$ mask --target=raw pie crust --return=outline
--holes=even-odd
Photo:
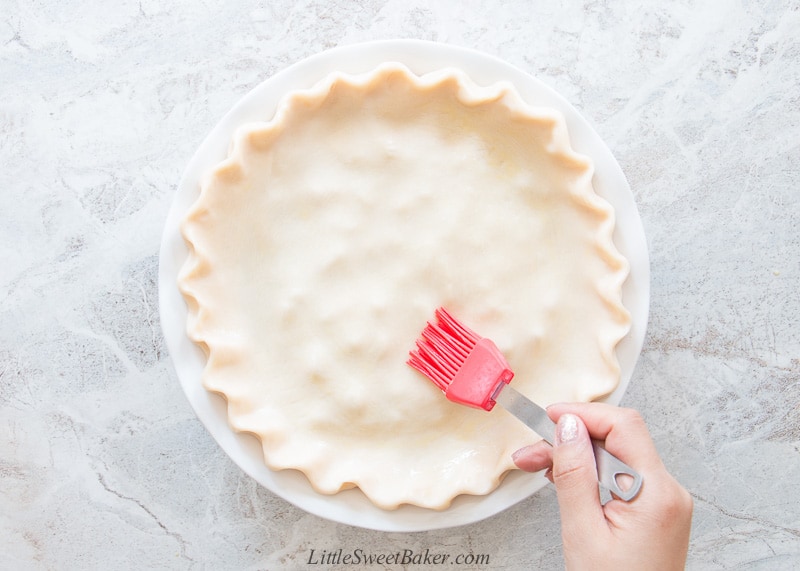
[[[404,503],[444,510],[458,494],[488,494],[513,467],[511,452],[539,438],[498,406],[491,414],[450,403],[432,384],[405,364],[407,353],[437,306],[443,305],[473,329],[497,342],[516,372],[514,387],[544,406],[557,401],[588,401],[611,392],[620,381],[615,346],[628,330],[631,319],[620,300],[629,265],[612,244],[613,208],[592,189],[592,162],[571,150],[564,118],[555,110],[526,105],[509,84],[478,86],[457,69],[447,69],[418,77],[399,64],[386,64],[363,75],[333,74],[312,88],[288,94],[271,120],[244,125],[236,133],[227,159],[212,170],[181,226],[191,252],[178,279],[189,308],[188,334],[207,354],[203,386],[226,397],[231,428],[258,436],[269,468],[301,470],[316,490],[328,495],[357,485],[375,505],[391,510]]]

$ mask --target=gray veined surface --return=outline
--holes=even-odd
[[[641,410],[667,466],[696,499],[688,569],[794,569],[800,564],[800,414],[800,319],[799,152],[800,14],[797,3],[641,2],[561,2],[554,5],[516,1],[497,6],[456,3],[444,9],[421,0],[391,0],[360,3],[276,1],[266,9],[249,2],[122,3],[111,11],[98,5],[45,2],[33,10],[11,1],[0,17],[0,431],[0,567],[19,569],[82,568],[294,568],[305,563],[311,549],[360,548],[383,552],[438,545],[449,552],[490,553],[494,569],[562,568],[557,504],[552,487],[492,518],[463,528],[411,535],[378,533],[341,526],[303,513],[256,485],[224,456],[195,418],[175,379],[161,338],[155,282],[159,239],[173,191],[188,158],[208,131],[242,94],[278,69],[330,46],[374,39],[408,37],[445,41],[493,53],[546,81],[589,117],[617,157],[634,192],[650,245],[652,280],[650,323],[643,353],[623,404]]]

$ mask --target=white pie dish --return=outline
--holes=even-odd
[[[447,510],[437,512],[407,505],[391,512],[375,507],[357,490],[350,490],[331,496],[316,494],[301,473],[293,471],[272,472],[264,464],[260,446],[254,437],[234,432],[229,426],[223,399],[205,390],[199,381],[205,362],[204,354],[185,335],[187,310],[176,284],[178,272],[188,254],[178,228],[179,221],[196,198],[201,176],[212,166],[224,158],[234,130],[243,123],[260,119],[274,109],[284,94],[291,90],[309,87],[333,70],[359,74],[387,61],[400,62],[419,74],[445,67],[459,67],[477,82],[487,84],[503,80],[510,81],[526,101],[559,109],[565,115],[574,150],[590,157],[595,164],[595,190],[615,207],[617,219],[615,245],[630,263],[631,273],[623,289],[623,302],[632,315],[631,331],[616,349],[622,371],[620,386],[606,400],[615,404],[619,402],[630,379],[644,338],[649,300],[649,266],[644,235],[630,190],[620,169],[610,152],[586,121],[562,98],[535,79],[509,65],[489,56],[460,48],[418,41],[390,41],[355,45],[328,51],[300,62],[267,80],[240,101],[220,122],[202,144],[185,171],[166,224],[162,245],[159,278],[162,327],[181,385],[198,416],[221,446],[242,469],[270,490],[308,512],[347,524],[388,531],[415,531],[460,525],[476,521],[497,513],[530,495],[547,483],[542,476],[511,472],[497,490],[486,496],[460,496]]]

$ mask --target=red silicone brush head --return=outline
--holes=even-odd
[[[449,400],[489,411],[496,404],[492,398],[501,383],[509,383],[514,376],[502,354],[491,340],[481,337],[462,324],[443,308],[438,308],[435,313],[436,323],[428,323],[416,345],[416,349],[410,352],[408,364],[426,376],[443,391]]]

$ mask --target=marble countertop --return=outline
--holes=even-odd
[[[308,567],[312,552],[359,549],[374,553],[429,550],[489,557],[489,564],[460,567],[487,569],[557,569],[563,566],[556,498],[552,486],[488,520],[457,528],[408,534],[376,532],[335,523],[303,512],[259,486],[227,458],[193,414],[175,376],[160,328],[157,287],[158,253],[163,225],[183,168],[205,135],[237,100],[264,79],[292,63],[327,48],[373,39],[418,38],[475,48],[497,56],[540,78],[570,100],[593,124],[615,154],[630,181],[648,236],[652,267],[652,310],[644,350],[623,404],[642,411],[668,467],[696,499],[689,569],[795,569],[800,567],[800,174],[800,6],[797,2],[646,1],[457,3],[414,0],[203,1],[95,3],[9,0],[0,14],[0,517],[0,569],[298,569]]]

